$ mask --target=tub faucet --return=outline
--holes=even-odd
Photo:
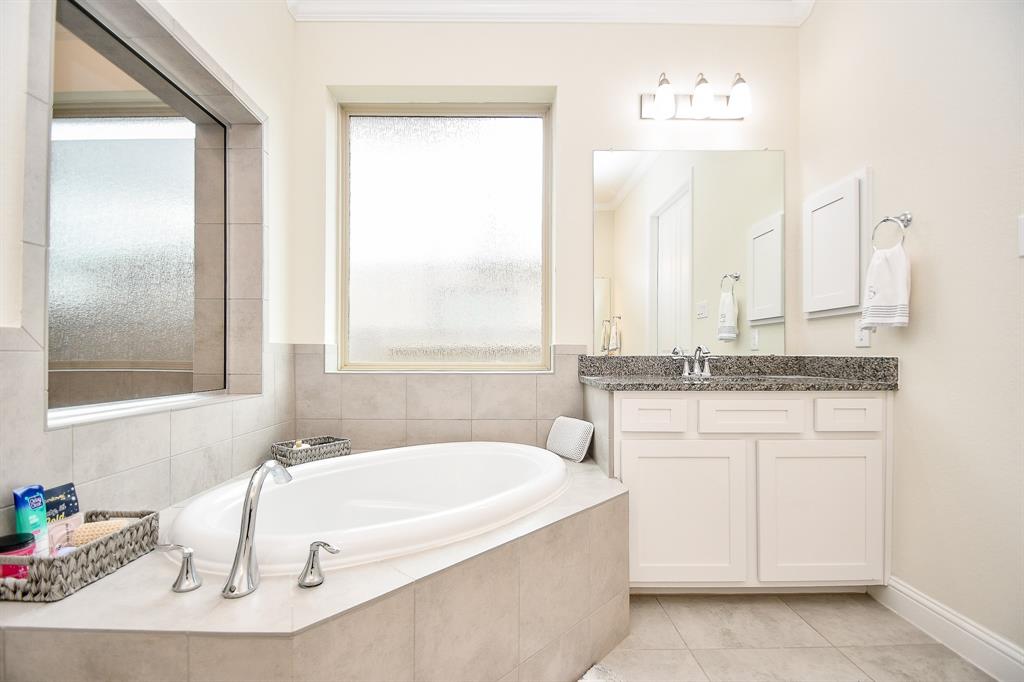
[[[254,592],[259,584],[259,571],[254,544],[257,512],[261,491],[266,478],[270,474],[278,485],[292,481],[292,475],[276,460],[268,460],[255,470],[250,480],[243,503],[239,538],[231,570],[221,594],[226,598],[239,598]]]

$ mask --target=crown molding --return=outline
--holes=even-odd
[[[583,2],[576,0],[287,0],[288,9],[296,21],[387,22],[487,22],[528,23],[632,23],[738,25],[796,27],[803,23],[813,7],[814,0],[590,0]]]

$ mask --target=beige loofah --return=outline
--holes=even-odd
[[[112,534],[124,528],[128,523],[129,519],[109,519],[111,520],[86,523],[80,526],[73,532],[71,544],[75,546],[81,546],[99,538]]]

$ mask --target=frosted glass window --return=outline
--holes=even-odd
[[[138,368],[191,371],[193,362],[195,190],[195,125],[185,118],[129,118],[55,119],[52,126],[49,291],[49,348],[51,368],[102,369]]]
[[[545,365],[544,244],[545,146],[542,116],[348,116],[349,188],[347,315],[343,315],[344,366],[377,365],[491,367],[498,365],[537,367]]]

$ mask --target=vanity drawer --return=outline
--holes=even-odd
[[[740,399],[736,400],[699,400],[699,433],[798,433],[804,430],[805,401],[799,400]]]
[[[621,402],[621,432],[685,432],[687,427],[686,400],[646,398],[623,398]]]
[[[834,398],[817,398],[815,402],[814,426],[816,431],[825,432],[874,432],[884,430],[884,407],[883,400],[875,398],[858,399]]]

